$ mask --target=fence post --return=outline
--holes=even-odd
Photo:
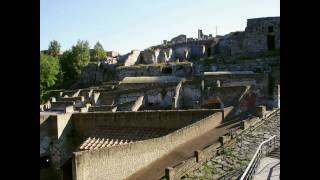
[[[173,180],[174,178],[175,173],[175,169],[171,167],[167,167],[165,170],[165,175],[168,179],[169,180]]]

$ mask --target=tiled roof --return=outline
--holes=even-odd
[[[127,128],[105,127],[100,127],[102,128],[95,129],[95,130],[90,137],[86,138],[84,142],[80,145],[79,150],[89,150],[108,147],[130,143],[143,140],[148,139],[159,137],[167,134],[175,130],[171,129],[145,128]]]

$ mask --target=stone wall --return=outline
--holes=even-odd
[[[165,65],[161,64],[157,65],[145,65],[126,67],[121,67],[117,68],[117,76],[119,80],[121,80],[126,77],[147,76],[166,76],[170,75],[179,76],[188,76],[192,75],[192,65],[193,64],[185,62],[187,63],[174,64],[170,65]]]
[[[216,127],[221,124],[223,118],[221,112],[217,112],[212,115],[201,120],[160,138],[156,138],[120,146],[89,151],[75,152],[73,160],[74,178],[75,180],[96,179],[123,179],[128,177],[135,172],[147,166],[154,161],[172,150],[178,146],[197,136],[201,135],[211,129]]]
[[[73,114],[71,118],[72,120],[75,135],[84,138],[90,130],[100,126],[125,127],[139,127],[154,128],[177,129],[186,126],[212,114],[218,110],[210,110],[193,110],[185,111],[187,110],[165,111],[158,110],[156,111],[152,111],[124,112],[114,112],[116,113],[108,112],[101,112],[89,113]]]
[[[138,50],[132,50],[131,52],[123,56],[120,56],[118,62],[121,64],[123,64],[123,66],[131,66],[139,62],[140,58],[140,51]]]
[[[224,56],[239,55],[247,54],[247,55],[265,52],[272,50],[274,50],[269,48],[269,44],[274,43],[274,49],[279,49],[280,47],[280,17],[269,17],[265,18],[248,19],[247,24],[245,31],[241,32],[234,32],[224,36],[220,39],[218,44],[216,48],[217,53]],[[270,40],[270,38],[274,38],[274,40]]]
[[[201,94],[202,94],[200,83],[192,84],[187,84],[187,83],[183,85],[183,87],[181,95],[182,107],[186,109],[193,108],[198,105],[197,102],[200,103]]]
[[[210,97],[219,97],[219,98],[222,102],[224,106],[228,107],[229,106],[237,106],[239,103],[242,96],[244,96],[245,93],[247,93],[247,87],[245,86],[239,86],[235,87],[219,87],[210,89],[204,96],[204,100],[202,102],[203,105],[209,104],[209,101]]]
[[[54,115],[54,114],[50,115],[47,119],[40,124],[40,153],[45,151],[49,154],[54,167],[58,168],[68,159],[71,157],[71,153],[76,149],[70,136],[72,128],[70,120],[72,113],[68,113],[66,114],[58,114]]]
[[[248,19],[247,24],[247,26],[245,30],[246,37],[244,42],[245,50],[249,52],[263,52],[268,51],[268,40],[267,35],[271,34],[275,36],[275,48],[278,49],[280,48],[280,17],[270,17],[266,18],[260,18]],[[269,33],[269,28],[271,28],[272,26],[273,31]]]

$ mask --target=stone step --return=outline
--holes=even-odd
[[[273,151],[268,154],[268,157],[271,157],[280,159],[280,148],[277,148],[273,150]]]

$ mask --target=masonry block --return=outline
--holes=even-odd
[[[242,130],[244,130],[250,127],[250,123],[244,120],[242,122],[241,120],[240,126]]]
[[[86,107],[82,107],[81,109],[80,107],[80,112],[88,112],[88,108]]]
[[[227,142],[231,140],[231,136],[225,135],[224,136],[220,136],[219,139],[219,143],[220,141],[221,145],[225,145]]]
[[[56,102],[56,98],[54,97],[50,97],[50,102]]]
[[[72,105],[68,105],[70,106],[66,106],[64,110],[65,113],[70,113],[74,112],[74,106]]]
[[[165,175],[168,179],[169,180],[173,180],[175,175],[175,169],[171,167],[167,167],[165,170]]]
[[[257,106],[256,108],[255,115],[260,118],[264,118],[266,113],[266,107],[264,106]]]
[[[194,154],[196,158],[196,162],[198,163],[203,161],[204,159],[204,153],[200,150],[196,150],[194,153]]]

